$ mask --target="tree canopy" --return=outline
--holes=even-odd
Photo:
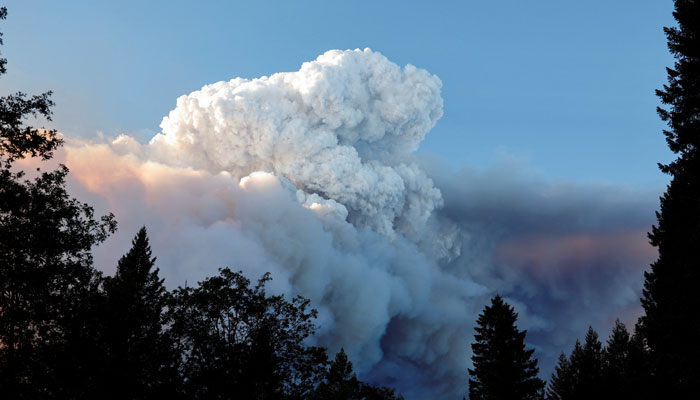
[[[28,98],[22,93],[0,97],[0,392],[10,397],[27,398],[55,397],[76,383],[86,369],[82,357],[88,355],[78,347],[87,349],[91,343],[85,321],[94,303],[90,300],[97,290],[100,275],[93,269],[91,249],[116,229],[116,222],[111,214],[96,219],[92,207],[73,198],[66,192],[65,181],[68,170],[64,165],[51,172],[37,171],[35,179],[25,179],[25,172],[12,169],[14,161],[27,157],[49,158],[62,141],[54,130],[37,129],[25,123],[28,118],[40,115],[50,120],[52,102],[48,93]],[[6,72],[6,59],[1,59],[0,75]],[[4,7],[0,9],[0,19],[5,19],[7,11]]]
[[[649,235],[650,241],[658,250],[658,258],[645,275],[642,303],[645,313],[641,319],[641,331],[651,352],[656,387],[664,387],[665,395],[676,398],[682,397],[689,393],[700,393],[700,347],[696,346],[700,335],[700,298],[696,293],[700,278],[700,158],[698,151],[700,142],[700,17],[700,2],[693,0],[676,0],[673,15],[679,26],[664,28],[670,51],[677,60],[672,68],[667,68],[668,82],[657,94],[664,106],[657,109],[661,119],[668,123],[669,129],[664,131],[669,148],[679,156],[673,162],[660,166],[661,170],[671,176],[671,181],[661,199],[656,224]]]
[[[473,369],[469,369],[469,400],[477,400],[540,399],[543,393],[544,382],[537,377],[539,370],[537,366],[537,360],[532,357],[534,350],[525,348],[525,341],[526,331],[520,331],[516,326],[517,314],[511,306],[504,302],[500,296],[495,296],[490,303],[478,317],[474,343],[472,345],[472,353]]]

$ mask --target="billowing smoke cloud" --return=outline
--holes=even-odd
[[[555,355],[584,331],[558,330],[561,321],[591,317],[592,311],[569,317],[565,291],[571,290],[568,305],[598,289],[583,279],[594,269],[627,285],[643,266],[630,267],[641,259],[636,234],[648,220],[630,211],[648,206],[646,202],[629,207],[628,197],[640,198],[637,193],[623,192],[619,203],[583,196],[578,208],[566,208],[565,204],[590,188],[570,189],[518,180],[494,179],[464,170],[455,174],[420,160],[412,153],[442,114],[441,80],[411,65],[401,68],[374,51],[329,51],[295,71],[249,80],[239,78],[213,84],[178,99],[176,108],[161,123],[162,132],[145,145],[124,134],[109,143],[71,142],[60,155],[72,171],[72,190],[85,200],[117,215],[121,231],[97,251],[98,266],[110,273],[137,228],[146,223],[159,266],[170,287],[203,279],[221,266],[243,269],[251,279],[272,271],[274,291],[307,296],[320,311],[318,344],[328,347],[331,353],[343,346],[364,377],[397,387],[409,398],[458,398],[465,392],[474,320],[490,296],[499,291],[515,304],[521,316],[521,326],[532,331],[539,355]],[[611,282],[597,298],[617,301],[595,310],[598,317],[633,307],[634,289],[620,298]],[[626,253],[604,243],[621,238],[630,243]],[[588,217],[601,219],[600,225],[580,223]],[[539,252],[550,243],[560,251]],[[600,256],[576,257],[587,251]],[[616,260],[610,269],[605,260]]]
[[[434,209],[441,204],[441,196],[430,180],[407,156],[418,148],[419,143],[442,115],[441,81],[427,72],[409,65],[402,69],[380,54],[366,51],[329,51],[313,62],[304,63],[299,71],[250,80],[239,78],[210,85],[178,99],[177,106],[161,124],[163,133],[153,138],[150,148],[156,159],[213,172],[226,171],[239,179],[255,171],[267,171],[290,180],[293,185],[307,194],[305,202],[310,204],[322,200],[323,205],[337,210],[338,215],[345,216],[356,226],[367,226],[380,233],[391,235],[396,231],[403,234],[413,234],[421,230]]]

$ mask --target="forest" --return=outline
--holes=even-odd
[[[64,143],[59,131],[32,126],[36,117],[51,121],[53,103],[51,91],[36,95],[17,93],[0,97],[0,397],[11,399],[178,399],[403,399],[396,389],[360,380],[344,350],[331,355],[326,348],[308,345],[316,332],[318,313],[307,298],[268,294],[266,287],[274,275],[246,276],[234,266],[221,266],[219,273],[194,284],[167,290],[149,243],[148,226],[134,233],[131,249],[118,260],[114,276],[106,276],[93,265],[93,249],[118,229],[114,214],[96,215],[93,207],[74,198],[65,187],[69,169],[25,171],[16,166],[23,159],[50,160]],[[605,339],[590,327],[567,353],[562,353],[548,383],[541,379],[534,350],[527,347],[527,331],[517,328],[518,315],[506,299],[496,294],[478,317],[471,347],[472,368],[462,371],[470,400],[629,398],[633,399],[696,398],[700,393],[700,299],[697,295],[700,276],[700,1],[675,0],[675,27],[663,28],[676,63],[667,68],[668,83],[655,92],[660,100],[658,115],[669,127],[662,132],[676,159],[658,167],[671,178],[648,236],[659,255],[644,276],[641,303],[644,313],[633,328],[618,322]],[[6,73],[7,59],[0,59],[0,75]],[[7,19],[8,9],[0,7],[0,20]]]

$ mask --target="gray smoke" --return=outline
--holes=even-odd
[[[546,272],[540,276],[520,265],[529,243],[540,244],[545,236],[522,242],[528,227],[540,234],[528,213],[541,211],[536,184],[510,182],[509,202],[500,197],[497,179],[478,179],[431,167],[412,154],[443,113],[439,78],[411,65],[400,68],[379,53],[368,50],[330,51],[303,65],[300,70],[250,80],[239,78],[210,85],[177,100],[177,106],[161,123],[162,132],[145,145],[124,134],[109,143],[71,142],[61,155],[72,170],[74,190],[92,203],[114,212],[120,222],[120,232],[97,252],[96,258],[109,273],[119,255],[128,249],[130,236],[143,224],[148,226],[158,263],[170,287],[200,280],[224,266],[241,269],[253,279],[270,270],[273,276],[272,291],[307,296],[320,311],[317,344],[328,347],[331,355],[343,346],[362,376],[399,388],[408,398],[455,398],[464,394],[475,318],[495,291],[507,296],[521,314],[521,326],[541,333],[540,355],[558,352],[545,344],[557,321],[541,317],[549,310],[536,300],[539,290],[553,297]],[[545,226],[556,225],[557,215],[545,212]],[[580,211],[597,217],[600,210],[595,206]],[[560,198],[555,195],[545,207],[557,207]],[[573,339],[569,331],[557,343]],[[527,193],[524,203],[517,199],[518,193]],[[581,233],[599,234],[583,226]],[[622,305],[629,306],[629,294]]]

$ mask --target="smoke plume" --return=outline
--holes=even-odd
[[[526,251],[547,242],[536,224],[523,222],[530,230],[508,225],[512,218],[527,219],[527,207],[539,199],[535,193],[524,203],[499,199],[491,188],[499,179],[479,179],[428,165],[414,155],[421,141],[442,115],[441,80],[426,71],[409,65],[401,68],[376,51],[329,51],[294,72],[278,73],[268,77],[214,83],[177,100],[177,105],[161,123],[162,132],[145,145],[124,134],[109,142],[71,141],[60,155],[72,171],[74,192],[102,209],[115,212],[121,231],[95,253],[100,267],[109,273],[138,227],[147,224],[160,269],[170,287],[200,280],[224,266],[242,270],[252,279],[272,271],[271,291],[307,296],[319,311],[317,344],[328,347],[331,354],[343,347],[364,378],[397,387],[408,398],[452,398],[465,393],[474,320],[489,298],[497,291],[508,297],[520,313],[523,327],[539,332],[538,354],[559,353],[545,342],[552,337],[556,322],[543,316],[549,309],[539,298],[553,297],[549,271],[533,273],[519,265],[523,259],[538,257]],[[624,273],[610,268],[608,275],[629,280],[631,270],[623,254]],[[583,226],[575,233],[596,235],[617,230]],[[566,192],[548,197],[551,207],[568,200]],[[619,223],[638,230],[640,217],[634,215]],[[630,215],[627,202],[611,205],[612,211]],[[630,306],[629,293],[620,304],[603,309],[612,312]],[[543,226],[550,227],[559,216],[544,212]],[[604,214],[592,199],[588,214]],[[566,332],[556,343],[563,342],[583,333]],[[555,263],[560,259],[545,256],[532,262]],[[585,242],[595,251],[600,242]]]

